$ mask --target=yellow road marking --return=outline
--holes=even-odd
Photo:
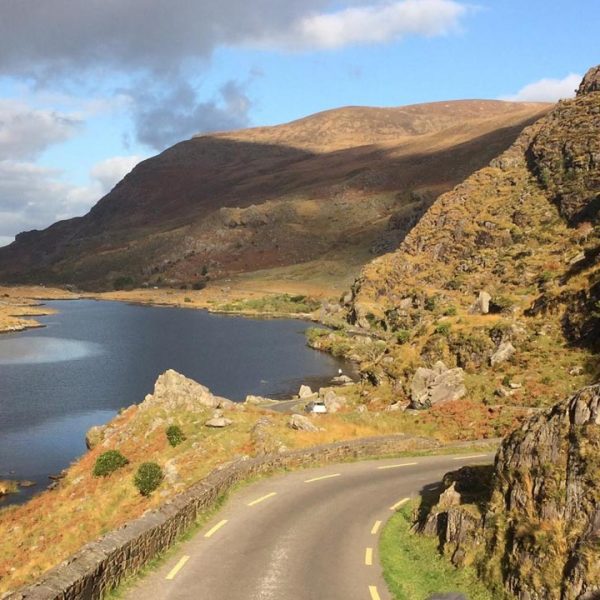
[[[382,523],[382,521],[378,520],[376,520],[371,530],[371,534],[374,535],[376,535]]]
[[[278,493],[274,492],[270,492],[272,493],[266,494],[266,495],[256,499],[247,504],[247,506],[253,506],[276,495]]]
[[[337,477],[341,475],[340,473],[335,473],[337,474],[332,474],[318,477],[307,480],[305,480],[305,483],[309,483],[326,479]]]
[[[191,557],[186,555],[181,558],[175,566],[168,574],[166,577],[167,580],[173,580],[177,574],[183,567],[189,559]]]
[[[372,566],[373,562],[373,548],[369,547],[367,547],[365,553],[365,565],[370,566]]]
[[[376,586],[369,586],[369,590],[371,598],[371,600],[381,600],[381,598],[379,594]]]
[[[400,507],[404,504],[410,500],[411,499],[407,497],[400,500],[390,507],[390,510],[395,510]]]
[[[214,526],[206,533],[205,533],[204,537],[207,538],[211,537],[211,536],[228,522],[227,520],[222,520]]]
[[[413,462],[409,463],[405,463],[389,465],[379,466],[376,468],[379,470],[383,470],[396,468],[416,465],[419,463]]]
[[[457,461],[460,460],[464,460],[478,458],[487,457],[487,455],[485,454],[478,454],[480,455],[462,456],[453,458],[453,460]]]

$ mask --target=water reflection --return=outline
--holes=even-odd
[[[96,343],[70,339],[50,337],[28,337],[24,338],[0,338],[0,365],[31,364],[39,364],[78,360],[100,354],[102,353],[102,346]]]

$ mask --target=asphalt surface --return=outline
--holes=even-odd
[[[165,600],[391,600],[379,564],[378,543],[381,530],[394,511],[394,506],[418,495],[423,488],[437,484],[445,473],[466,464],[480,464],[491,462],[493,454],[472,454],[461,457],[447,456],[391,459],[334,465],[275,476],[246,486],[232,496],[224,506],[193,539],[181,545],[165,563],[128,590],[124,597],[128,600],[148,599]]]

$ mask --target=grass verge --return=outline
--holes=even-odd
[[[435,539],[411,533],[412,513],[416,503],[411,502],[394,514],[383,529],[380,541],[380,557],[383,568],[383,575],[394,600],[426,600],[431,594],[459,592],[471,600],[501,600],[479,581],[474,570],[470,568],[455,569],[438,551]]]

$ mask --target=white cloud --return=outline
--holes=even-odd
[[[561,99],[570,98],[574,96],[582,78],[581,75],[572,73],[561,79],[545,78],[524,86],[517,93],[513,95],[503,97],[504,100],[517,101],[542,102],[555,102]]]
[[[468,10],[466,6],[453,0],[402,0],[348,8],[329,13],[313,13],[298,20],[288,29],[275,34],[271,33],[258,38],[251,39],[249,42],[268,47],[282,47],[300,50],[335,49],[349,45],[387,42],[397,40],[409,35],[434,36],[446,34],[458,28],[461,20]]]
[[[20,231],[43,228],[58,220],[84,214],[99,197],[98,187],[92,186],[88,187],[71,185],[62,180],[60,171],[40,166],[33,163],[9,160],[0,160],[0,242],[12,241],[11,236]]]
[[[93,166],[90,172],[91,177],[99,183],[102,193],[106,195],[114,186],[118,182],[136,166],[136,165],[145,158],[137,155],[130,156],[117,156],[106,159]]]
[[[34,158],[51,145],[67,140],[76,134],[82,125],[82,121],[76,116],[51,110],[35,109],[23,102],[7,99],[0,99],[0,160],[4,159],[17,160]]]

